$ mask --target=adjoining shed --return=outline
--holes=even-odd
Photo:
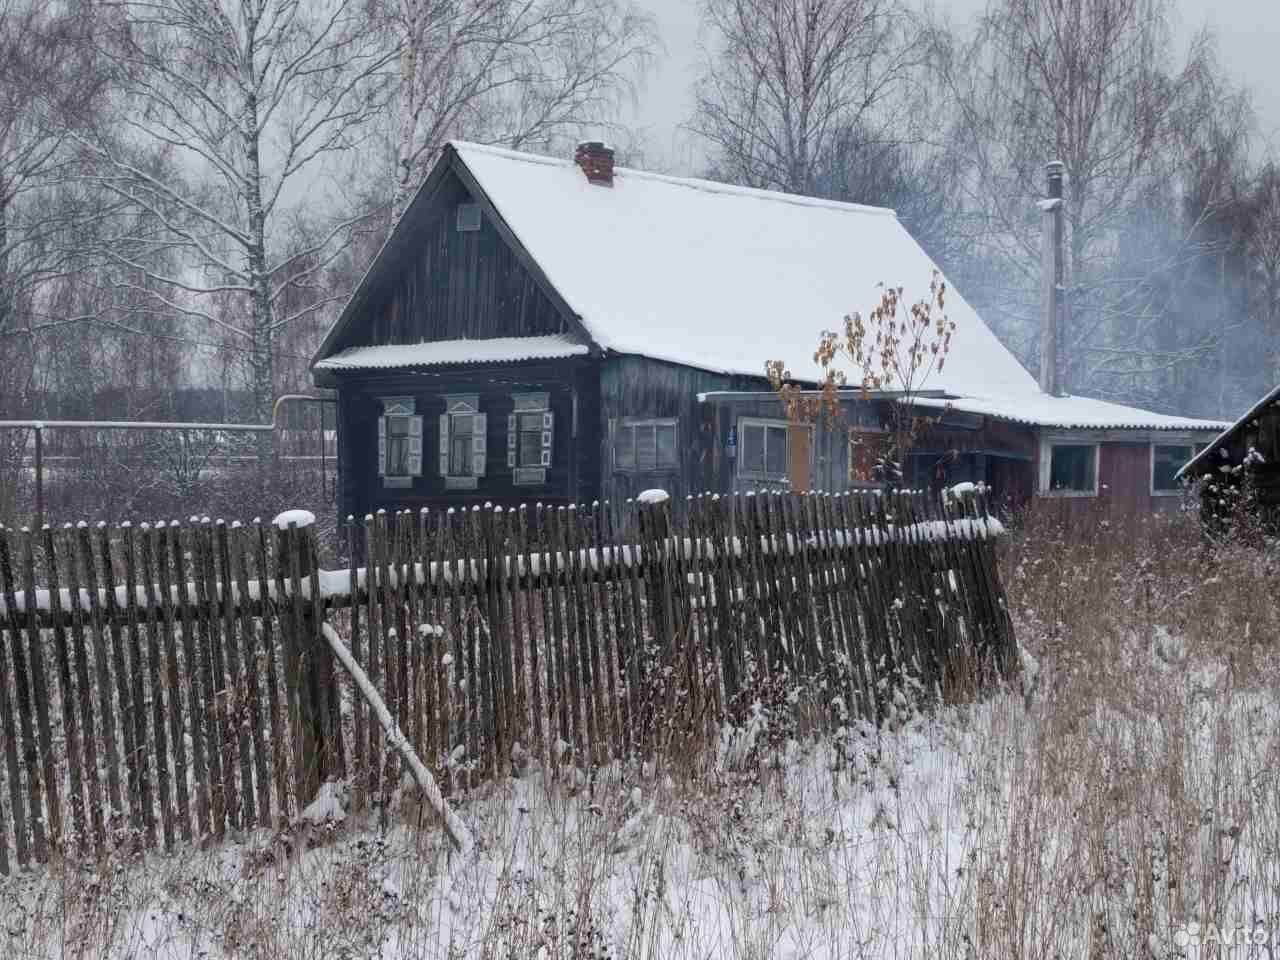
[[[1202,510],[1206,518],[1215,517],[1241,504],[1270,529],[1280,528],[1280,386],[1277,386],[1207,445],[1179,471],[1179,477],[1199,482]]]
[[[866,398],[854,390],[841,398],[842,422],[836,426],[791,424],[765,374],[767,361],[785,361],[798,385],[818,386],[824,371],[812,358],[820,333],[879,300],[883,284],[902,285],[908,298],[924,295],[936,267],[890,210],[616,168],[612,149],[600,143],[581,144],[573,161],[455,142],[447,146],[313,359],[313,379],[338,394],[339,513],[360,515],[381,508],[625,499],[654,486],[679,496],[702,491],[853,489],[869,484],[873,452],[904,396],[889,392]],[[946,312],[957,328],[945,364],[912,400],[929,422],[904,466],[908,486],[984,480],[1006,501],[1055,500],[1069,513],[1102,501],[1120,513],[1145,512],[1170,501],[1173,472],[1223,426],[1060,394],[1052,377],[1044,390],[956,290],[948,288]]]

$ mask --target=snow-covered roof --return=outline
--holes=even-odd
[[[621,353],[643,355],[717,371],[763,376],[768,360],[783,360],[798,379],[818,379],[821,369],[811,360],[822,330],[839,328],[848,312],[868,312],[879,302],[881,283],[904,286],[909,299],[926,298],[934,264],[889,210],[615,168],[613,187],[591,185],[573,161],[456,142],[451,145],[508,226],[600,347]],[[943,372],[929,381],[929,387],[991,397],[1036,393],[1036,382],[958,293],[949,289],[946,313],[958,326]]]
[[[1222,422],[1172,416],[1085,397],[1067,396],[1058,397],[1040,393],[1034,396],[995,400],[972,398],[949,399],[930,397],[917,397],[910,400],[915,406],[941,410],[947,409],[1040,427],[1072,429],[1120,429],[1186,431],[1220,431],[1226,425]]]
[[[646,356],[720,372],[762,376],[769,360],[782,360],[797,380],[819,380],[823,373],[812,357],[823,330],[841,328],[845,314],[869,311],[879,302],[882,284],[904,287],[909,302],[927,297],[935,265],[890,210],[615,167],[612,187],[591,184],[573,161],[454,141],[447,147],[439,165],[459,163],[574,317],[581,335],[605,351]],[[1086,398],[1050,398],[954,287],[947,293],[946,314],[957,326],[944,366],[923,385],[929,391],[966,399],[943,401],[958,409],[1037,426],[1217,431],[1223,424],[1163,415]],[[420,190],[321,347],[316,369],[339,370],[562,357],[589,352],[587,347],[567,336],[448,341],[404,346],[351,347],[325,358],[346,323],[357,323],[372,277],[412,251],[415,210],[427,209]]]
[[[1232,424],[1225,424],[1220,433],[1178,472],[1177,477],[1192,476],[1198,473],[1196,465],[1203,465],[1213,453],[1229,438],[1255,418],[1271,404],[1280,402],[1280,384],[1258,401],[1243,415]]]
[[[315,364],[318,369],[334,370],[377,369],[468,363],[511,362],[538,359],[561,358],[588,354],[590,348],[566,335],[480,339],[465,339],[416,343],[350,347]]]

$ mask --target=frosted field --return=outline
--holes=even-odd
[[[1272,568],[1265,555],[1238,551],[1208,559],[1165,541],[1068,550],[1021,542],[1009,550],[1006,578],[1026,652],[1024,677],[984,701],[916,710],[901,702],[884,729],[851,728],[841,737],[812,741],[762,705],[747,725],[692,753],[661,758],[657,766],[551,781],[533,766],[471,795],[458,807],[477,839],[468,858],[450,857],[440,829],[406,789],[386,825],[346,818],[341,786],[313,807],[315,823],[300,823],[286,835],[250,833],[223,847],[92,867],[67,864],[0,883],[0,953],[6,957],[371,957],[618,958],[1201,957],[1269,957],[1280,926],[1280,678]],[[1189,933],[1235,938],[1230,944],[1195,943]]]

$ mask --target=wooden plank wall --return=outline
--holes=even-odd
[[[399,725],[441,782],[455,796],[496,774],[538,762],[555,777],[639,758],[690,757],[758,703],[779,705],[814,734],[860,719],[881,720],[896,686],[935,696],[972,683],[975,663],[1008,669],[1015,646],[995,562],[995,527],[979,502],[960,507],[904,494],[701,496],[675,502],[381,514],[346,526],[351,545],[362,543],[367,567],[317,571],[312,530],[209,522],[13,532],[0,529],[0,873],[45,861],[58,850],[90,858],[116,848],[164,848],[251,828],[279,826],[297,817],[324,780],[346,780],[355,810],[385,805],[401,772],[377,725],[317,635],[321,619],[334,624],[380,690]]]
[[[463,369],[443,369],[411,372],[392,370],[360,375],[344,375],[339,402],[339,516],[376,511],[440,506],[469,507],[490,503],[513,507],[524,500],[564,503],[596,499],[599,493],[599,362],[585,357],[551,362],[539,361],[505,364],[472,364]],[[486,473],[474,490],[449,490],[438,469],[438,416],[445,412],[445,394],[476,394],[488,424]],[[514,409],[514,393],[547,392],[555,421],[552,461],[543,484],[517,484],[507,461],[507,417]],[[422,474],[405,487],[386,487],[377,472],[377,420],[383,410],[381,398],[390,396],[413,397],[417,413],[424,417],[424,457]]]
[[[597,454],[602,495],[622,501],[647,489],[660,488],[681,496],[701,491],[728,492],[729,488],[717,485],[716,461],[722,442],[706,419],[698,394],[707,391],[750,389],[770,391],[766,378],[715,373],[689,366],[639,356],[611,355],[602,363],[599,382],[600,433]],[[625,419],[663,419],[676,418],[679,462],[677,468],[647,471],[615,471],[613,465],[616,427]]]
[[[486,215],[479,230],[459,232],[457,228],[457,205],[475,201],[456,175],[450,172],[435,193],[427,221],[416,230],[408,258],[389,271],[390,282],[369,305],[366,319],[336,346],[336,350],[356,344],[416,343],[425,340],[541,335],[568,332],[568,324]]]

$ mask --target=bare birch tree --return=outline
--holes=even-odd
[[[1154,371],[1148,347],[1167,315],[1156,307],[1158,282],[1180,258],[1195,255],[1197,232],[1219,196],[1206,178],[1199,177],[1198,209],[1178,209],[1188,195],[1183,182],[1199,143],[1211,142],[1226,161],[1217,172],[1224,181],[1244,145],[1250,118],[1247,100],[1221,81],[1210,35],[1197,34],[1185,57],[1175,56],[1172,41],[1172,0],[992,0],[971,43],[952,51],[946,70],[957,107],[954,152],[961,170],[976,257],[987,257],[1009,285],[1001,297],[977,297],[1007,336],[1025,335],[1024,359],[1032,359],[1039,274],[1040,219],[1036,201],[1042,194],[1045,162],[1063,160],[1069,175],[1066,208],[1070,319],[1063,348],[1070,388],[1131,400],[1133,379]],[[1150,202],[1157,194],[1172,200],[1159,245],[1139,248],[1124,243],[1133,226],[1154,209]],[[1156,367],[1179,362],[1178,357],[1161,357]]]
[[[68,175],[75,158],[67,149],[68,129],[86,127],[104,89],[102,74],[85,44],[84,21],[77,11],[39,0],[0,0],[0,336],[20,332],[28,336],[68,319],[40,314],[41,286],[69,273],[78,249],[67,237],[97,215],[84,194],[70,189]]]
[[[96,227],[104,212],[101,202],[68,179],[76,158],[67,148],[66,129],[88,125],[103,92],[103,76],[84,44],[85,20],[77,6],[39,0],[0,0],[0,417],[41,416],[48,400],[40,388],[48,372],[48,338],[81,318],[82,303],[67,294],[82,286],[78,273],[83,267],[84,238]],[[24,431],[4,431],[0,433],[0,517],[11,519],[26,481],[21,462],[29,438]]]
[[[1272,378],[1280,383],[1280,324],[1280,167],[1273,161],[1266,164],[1258,175],[1252,198],[1252,221],[1247,242],[1247,252],[1258,278],[1256,310],[1272,345],[1269,358]]]
[[[397,217],[440,147],[450,138],[459,137],[497,144],[516,149],[548,145],[555,137],[587,128],[607,127],[642,75],[659,45],[654,21],[627,0],[391,0],[383,13],[399,55],[399,78],[396,102],[396,181],[393,208]]]
[[[358,148],[384,94],[393,57],[368,28],[365,7],[353,0],[165,0],[124,0],[106,7],[103,52],[115,67],[115,79],[127,92],[113,118],[127,141],[173,160],[170,173],[138,163],[132,153],[99,138],[79,140],[97,166],[90,182],[145,214],[152,231],[109,236],[100,251],[114,269],[111,284],[208,331],[226,333],[244,350],[250,367],[254,417],[270,418],[274,386],[273,347],[283,328],[330,305],[341,294],[319,287],[316,279],[350,239],[365,212],[341,208],[342,192],[324,198],[337,210],[320,210],[316,198],[329,177],[341,174],[341,153]],[[325,218],[308,251],[279,252],[294,218],[301,215]],[[155,270],[151,257],[162,252],[177,253],[183,262],[177,270]],[[293,295],[289,311],[279,309],[285,294]],[[229,301],[238,307],[233,312],[215,307]]]
[[[899,0],[703,0],[704,60],[691,127],[709,143],[717,175],[733,182],[800,193],[814,193],[819,166],[830,157],[838,138],[856,132],[868,142],[902,142],[913,102],[922,94],[923,68],[929,49],[921,24]]]

